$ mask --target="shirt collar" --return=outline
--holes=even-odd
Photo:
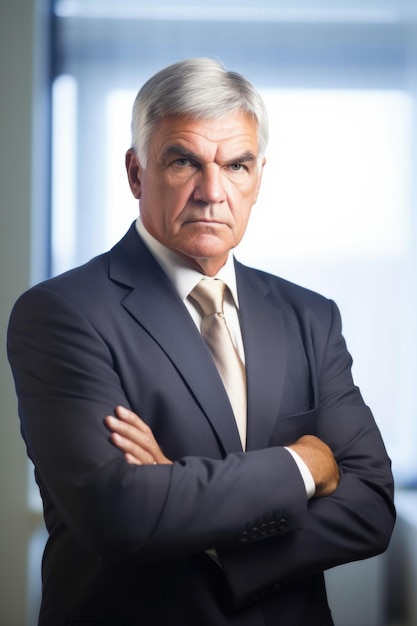
[[[151,235],[146,229],[140,217],[136,219],[136,230],[143,240],[174,285],[182,299],[185,300],[189,294],[203,276],[203,274],[192,268],[187,264],[186,260],[165,246]],[[238,299],[234,261],[233,256],[229,254],[226,263],[218,272],[215,277],[224,281],[227,285],[233,297],[236,306],[238,309]]]

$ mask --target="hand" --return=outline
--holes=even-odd
[[[138,465],[173,464],[162,452],[149,426],[133,412],[119,405],[115,410],[116,417],[108,415],[105,419],[105,423],[112,432],[110,439],[119,449],[125,453],[125,458],[128,463]]]
[[[310,470],[316,486],[315,496],[318,497],[330,495],[337,488],[340,478],[338,466],[331,450],[325,443],[318,438],[312,435],[305,435],[300,438],[293,444],[288,447],[294,450],[302,459]]]

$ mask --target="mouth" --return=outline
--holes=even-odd
[[[190,219],[184,222],[186,224],[194,224],[208,226],[223,226],[226,224],[222,221],[218,220],[199,218],[195,218],[197,219]]]

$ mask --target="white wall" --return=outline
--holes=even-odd
[[[38,520],[28,514],[26,503],[27,461],[23,442],[20,437],[13,383],[6,357],[6,330],[10,309],[16,298],[35,278],[43,261],[43,239],[37,236],[37,245],[32,244],[31,238],[36,230],[32,228],[32,208],[36,202],[45,209],[46,203],[32,194],[32,181],[43,169],[34,168],[32,159],[36,130],[42,131],[42,105],[37,125],[33,123],[35,94],[39,95],[40,75],[37,70],[39,57],[34,54],[35,49],[41,52],[46,48],[35,46],[35,38],[42,35],[38,27],[43,26],[42,3],[32,0],[0,0],[0,202],[0,281],[1,289],[0,312],[0,399],[2,412],[0,426],[0,494],[1,500],[0,531],[0,623],[6,626],[22,626],[26,624],[26,575],[27,541]],[[45,162],[39,152],[37,156],[42,167]]]

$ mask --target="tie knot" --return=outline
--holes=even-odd
[[[190,293],[190,297],[198,303],[206,316],[216,313],[223,313],[223,302],[226,285],[224,282],[218,279],[202,279]]]

